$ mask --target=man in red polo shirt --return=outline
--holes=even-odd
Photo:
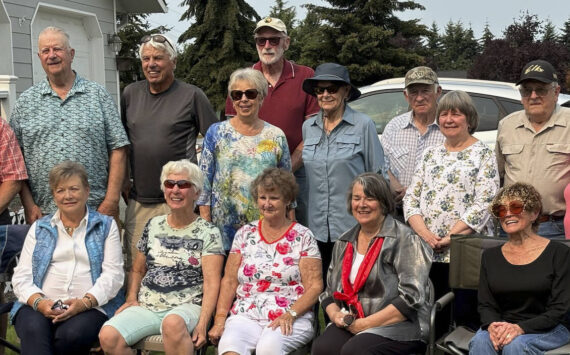
[[[287,61],[284,57],[284,52],[288,49],[290,41],[285,24],[280,19],[268,17],[258,22],[254,32],[254,36],[260,61],[254,64],[253,68],[262,72],[267,80],[269,85],[268,95],[264,99],[259,115],[261,119],[282,129],[286,136],[292,162],[292,170],[296,177],[299,188],[299,193],[297,197],[297,207],[295,211],[297,222],[307,226],[306,207],[306,185],[305,171],[302,160],[302,125],[305,119],[319,111],[319,107],[315,97],[307,94],[302,90],[302,83],[307,78],[313,77],[314,73],[313,69]],[[236,114],[229,96],[226,102],[225,114],[228,118]]]

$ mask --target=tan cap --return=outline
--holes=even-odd
[[[415,84],[427,84],[431,85],[433,84],[437,84],[438,82],[437,74],[430,68],[425,66],[420,66],[412,69],[407,72],[405,76],[405,89],[410,85]]]
[[[269,17],[267,17],[258,22],[254,31],[254,35],[260,29],[264,27],[269,27],[278,31],[287,34],[287,30],[286,26],[283,21],[277,18]]]

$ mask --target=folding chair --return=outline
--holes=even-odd
[[[478,234],[471,235],[451,235],[451,256],[449,281],[451,289],[478,290],[480,269],[482,252],[486,249],[504,244],[508,240],[505,238],[499,238],[489,237]],[[431,311],[430,320],[430,333],[428,349],[429,355],[434,355],[436,350],[442,351],[446,354],[464,355],[468,354],[468,344],[476,332],[466,327],[456,327],[450,320],[450,332],[441,338],[436,340],[435,337],[435,320],[437,313],[445,307],[451,306],[455,298],[454,292],[449,292],[436,301]],[[570,344],[567,344],[560,348],[546,352],[547,355],[570,354]],[[570,247],[570,240],[558,240],[565,243]],[[472,307],[477,308],[477,304],[473,304]]]

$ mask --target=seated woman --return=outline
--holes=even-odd
[[[570,308],[570,248],[560,243],[537,235],[539,222],[537,218],[541,215],[542,206],[540,194],[530,184],[516,183],[500,190],[491,206],[492,212],[500,221],[502,227],[508,236],[508,240],[504,245],[486,250],[482,254],[479,290],[479,309],[482,325],[471,341],[469,353],[474,355],[497,354],[540,354],[568,343],[570,339],[566,315]]]
[[[49,173],[49,184],[57,207],[57,211],[38,220],[32,225],[25,240],[18,265],[15,269],[12,281],[18,301],[12,308],[11,317],[17,334],[21,341],[21,354],[87,354],[95,341],[102,325],[124,301],[124,294],[118,295],[124,281],[123,260],[119,231],[114,219],[87,208],[86,204],[90,189],[85,168],[79,163],[66,161],[55,166]]]
[[[354,216],[358,224],[343,234],[335,244],[328,273],[326,290],[319,297],[322,306],[332,321],[322,335],[314,341],[311,354],[404,354],[425,352],[429,323],[429,297],[428,276],[432,255],[431,249],[408,227],[393,218],[394,203],[389,184],[379,174],[365,173],[355,177],[350,187],[347,202],[349,212]]]
[[[322,291],[321,266],[320,256],[315,239],[309,229],[288,219],[287,215],[298,189],[293,174],[285,170],[277,168],[267,168],[251,183],[251,192],[264,219],[245,224],[236,234],[227,262],[223,279],[213,327],[208,334],[213,343],[219,343],[218,354],[247,354],[255,350],[258,355],[277,354],[286,354],[307,343],[314,337],[312,308],[317,301],[318,294]],[[231,315],[226,319],[229,311]]]
[[[203,185],[203,175],[197,166],[186,159],[167,163],[162,170],[160,181],[166,202],[171,210],[171,214],[155,217],[149,220],[137,245],[138,250],[129,277],[129,284],[126,303],[119,308],[114,317],[104,324],[99,337],[102,348],[108,354],[131,354],[130,346],[147,336],[155,334],[162,334],[165,352],[169,354],[182,353],[189,354],[206,343],[207,325],[212,315],[216,302],[220,283],[224,254],[221,236],[217,228],[194,213],[195,202]]]

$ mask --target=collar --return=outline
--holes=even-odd
[[[55,226],[59,225],[63,226],[63,222],[61,221],[60,210],[58,209],[53,215],[51,219],[50,218],[50,223],[52,227],[57,227]],[[81,220],[79,226],[79,227],[87,225],[89,213],[89,209],[87,206],[85,214]]]
[[[559,114],[561,110],[561,106],[558,104],[556,104],[555,108],[551,115],[549,120],[545,124],[541,130],[541,131],[547,128],[552,127],[555,125],[565,127],[567,126],[567,121],[564,117],[564,115]],[[515,128],[524,127],[529,129],[534,130],[530,122],[530,120],[526,114],[526,112],[522,112],[524,113],[518,117]]]
[[[283,67],[278,83],[284,80],[290,79],[295,77],[295,70],[294,65],[292,61],[289,61],[284,58],[282,58],[283,62]],[[259,61],[253,65],[252,68],[262,72],[262,65],[261,61]]]
[[[374,237],[373,240],[379,237],[392,238],[396,238],[397,231],[395,219],[390,215],[386,215],[381,229],[377,236]],[[340,240],[347,242],[355,242],[357,237],[360,230],[360,225],[356,223],[356,225],[341,235]]]
[[[412,128],[417,128],[414,124],[413,116],[413,112],[412,110],[403,114],[408,116],[406,120],[402,120],[399,124],[399,129],[403,129],[411,127]],[[432,123],[427,126],[428,131],[429,130],[433,128],[439,128],[438,123],[437,125],[437,120],[434,120]]]
[[[343,121],[350,125],[354,126],[357,118],[355,117],[358,112],[352,109],[349,105],[345,105],[345,109],[342,117],[341,122]],[[314,122],[313,121],[312,125],[316,125],[322,128],[324,128],[323,119],[323,110],[321,109],[317,115]]]
[[[72,96],[76,93],[82,93],[86,91],[85,80],[81,77],[74,71],[75,75],[75,78],[71,88],[68,93],[67,98]],[[59,97],[55,91],[52,88],[47,77],[40,82],[39,87],[41,95],[50,95]]]

